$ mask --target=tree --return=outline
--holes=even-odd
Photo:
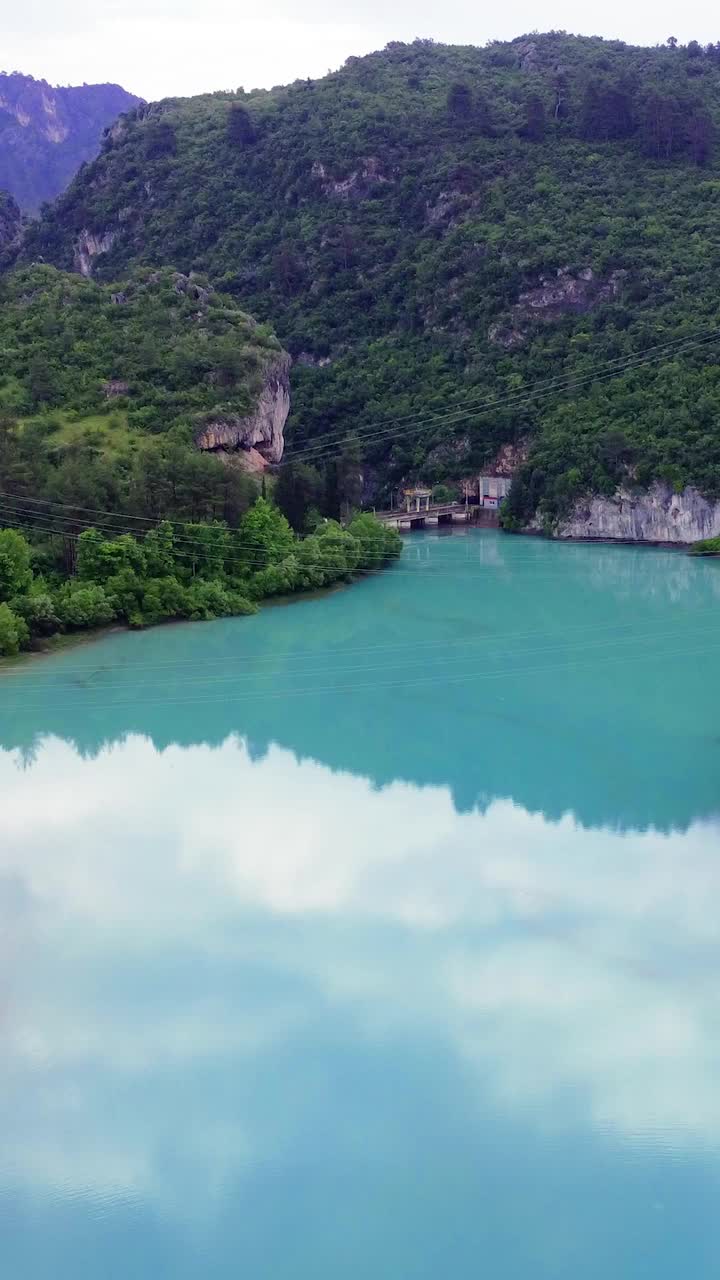
[[[281,243],[274,256],[273,263],[275,274],[278,282],[286,293],[292,294],[298,289],[305,277],[305,267],[298,248],[292,243],[286,241]]]
[[[142,546],[129,534],[123,534],[111,540],[107,540],[97,530],[89,529],[81,533],[78,540],[77,559],[77,575],[80,580],[104,584],[113,577],[123,572],[144,575],[146,571],[145,555]]]
[[[211,523],[192,523],[184,526],[182,536],[188,539],[187,543],[180,542],[179,548],[184,558],[190,565],[192,575],[209,579],[220,579],[224,576],[226,562],[230,554],[230,535],[227,526],[216,521]],[[187,547],[187,551],[183,551],[183,547]]]
[[[670,159],[676,142],[678,114],[678,104],[676,100],[662,95],[654,91],[648,97],[645,107],[643,128],[645,147],[649,154],[659,159]]]
[[[591,81],[587,86],[583,103],[581,125],[581,134],[586,140],[606,141],[628,137],[633,133],[635,125],[631,92],[623,85],[618,84],[610,85]]]
[[[486,136],[492,136],[493,132],[492,117],[489,104],[487,100],[483,94],[478,93],[476,98],[474,111],[472,117],[480,133]]]
[[[521,136],[532,142],[541,142],[545,139],[546,127],[546,117],[544,104],[539,95],[533,94],[528,98],[525,108],[525,122],[520,131]]]
[[[320,475],[315,468],[300,462],[290,462],[282,466],[274,492],[274,499],[296,533],[306,532],[308,515],[312,509],[320,505],[322,493],[322,483]]]
[[[26,592],[30,587],[32,580],[30,547],[25,537],[18,531],[11,529],[2,529],[0,533],[0,600],[6,601],[15,596]]]
[[[174,545],[174,533],[172,524],[164,520],[158,527],[149,531],[143,540],[143,549],[145,554],[146,570],[149,577],[158,578],[172,575],[175,570]]]
[[[0,656],[14,656],[29,641],[29,631],[27,625],[23,619],[10,609],[7,603],[3,602],[0,606]]]
[[[169,121],[161,120],[151,123],[147,128],[145,151],[146,158],[150,160],[177,154],[177,140],[175,130]]]
[[[668,47],[673,50],[677,48],[678,41],[675,36],[668,37],[666,42]]]
[[[239,556],[251,573],[269,564],[280,561],[292,551],[294,544],[294,537],[288,521],[279,509],[266,498],[260,497],[242,518],[237,535],[237,541]]]
[[[395,530],[387,529],[371,514],[365,513],[356,516],[348,527],[348,531],[358,542],[361,548],[360,566],[368,569],[377,568],[387,560],[399,556],[402,545],[401,537]]]
[[[57,392],[55,375],[49,363],[42,353],[38,352],[31,357],[28,368],[27,385],[33,408],[39,408],[54,401]]]
[[[111,600],[103,587],[95,584],[79,585],[69,581],[59,591],[56,598],[56,608],[63,625],[78,629],[107,625],[117,616],[115,603]]]
[[[472,91],[466,83],[456,82],[450,88],[447,97],[447,109],[450,117],[459,120],[469,120],[473,112],[474,103]]]
[[[252,145],[257,141],[257,131],[254,123],[247,109],[239,103],[235,103],[230,106],[227,124],[227,135],[229,140],[233,145],[242,147]]]
[[[686,127],[687,140],[694,163],[699,167],[705,166],[709,159],[712,148],[714,129],[711,117],[701,109],[696,109],[688,119]]]
[[[343,443],[338,454],[327,465],[325,475],[325,496],[323,505],[328,515],[337,518],[347,519],[352,511],[360,505],[362,493],[363,480],[360,445],[356,437],[348,437]]]

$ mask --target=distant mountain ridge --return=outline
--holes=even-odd
[[[103,131],[123,112],[138,104],[141,100],[118,85],[102,84],[67,87],[52,87],[49,83],[18,72],[0,74],[0,189],[10,192],[24,212],[32,214],[38,211],[43,202],[52,200],[63,191],[83,162],[93,159],[99,150]]]

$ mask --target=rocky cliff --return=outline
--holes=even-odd
[[[713,502],[703,497],[695,488],[689,487],[677,494],[667,485],[656,483],[645,493],[622,488],[611,498],[601,497],[589,498],[578,503],[570,516],[559,524],[555,531],[557,537],[569,539],[608,539],[656,543],[687,544],[709,537],[720,536],[720,501]],[[540,521],[535,521],[532,527],[535,531],[540,529]]]
[[[34,214],[43,202],[52,200],[63,191],[82,163],[92,159],[98,153],[103,132],[119,115],[141,100],[117,85],[109,84],[56,88],[43,81],[14,71],[11,75],[0,74],[0,187],[9,190],[24,211]]]
[[[289,383],[290,357],[284,352],[279,354],[265,368],[262,386],[255,410],[245,418],[232,413],[211,413],[205,417],[196,435],[196,444],[201,450],[217,452],[219,456],[227,458],[231,456],[247,470],[262,471],[269,465],[281,461],[284,449],[284,429],[290,409],[290,390]]]

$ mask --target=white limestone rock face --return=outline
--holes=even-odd
[[[284,450],[284,428],[290,409],[290,397],[289,380],[290,358],[285,352],[277,356],[265,370],[262,387],[255,410],[245,417],[229,413],[209,414],[199,428],[196,437],[196,444],[202,450],[223,453],[237,453],[238,462],[246,461],[246,469],[256,471],[281,461]]]
[[[117,231],[110,229],[100,233],[95,233],[84,228],[79,234],[74,247],[74,269],[88,279],[92,274],[94,258],[109,251],[112,247],[117,237]]]
[[[621,487],[612,498],[595,497],[582,500],[577,503],[570,517],[561,523],[555,531],[555,537],[571,539],[600,539],[673,544],[688,544],[706,538],[720,536],[720,502],[709,501],[691,486],[677,494],[669,485],[656,483],[647,492],[637,492]],[[541,526],[538,520],[533,527],[538,530]]]

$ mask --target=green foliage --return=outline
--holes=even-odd
[[[13,611],[6,602],[1,602],[0,607],[0,656],[15,656],[26,643],[29,637],[28,627],[23,618]]]
[[[79,535],[73,564],[62,574],[55,572],[52,586],[32,572],[30,543],[14,530],[0,530],[0,565],[6,568],[7,590],[13,593],[8,603],[0,604],[0,655],[13,654],[34,640],[57,632],[96,628],[117,621],[133,627],[144,627],[175,619],[203,620],[254,613],[257,601],[269,596],[316,589],[351,579],[353,575],[382,565],[399,554],[401,540],[370,516],[357,517],[349,531],[333,521],[324,521],[315,534],[300,540],[293,533],[283,514],[266,498],[259,498],[234,532],[223,523],[174,525],[166,521],[141,536],[122,534],[109,537],[99,529],[86,529]],[[46,552],[40,532],[34,558],[41,560]]]
[[[720,537],[715,537],[697,541],[691,546],[690,553],[697,556],[720,556]]]
[[[18,269],[0,278],[0,386],[24,385],[27,412],[52,404],[82,415],[120,413],[120,419],[143,431],[164,432],[180,420],[192,422],[209,412],[247,413],[254,405],[264,365],[279,353],[279,343],[237,306],[233,299],[211,289],[201,275],[185,275],[171,269],[133,271],[127,279],[107,286],[42,265]]]
[[[260,497],[242,519],[239,530],[238,542],[241,561],[248,570],[252,571],[280,561],[288,555],[294,546],[294,535],[287,520],[280,510],[265,498]]]
[[[387,560],[399,557],[402,549],[402,541],[398,532],[384,526],[370,514],[362,514],[355,517],[349,526],[349,533],[358,540],[363,549],[363,561],[367,567],[378,567]]]
[[[356,457],[326,468],[324,510],[337,517],[360,505],[360,473],[371,478],[378,501],[409,476],[441,482],[478,471],[506,441],[528,441],[531,451],[513,498],[512,518],[521,524],[540,505],[551,520],[580,491],[604,491],[630,473],[640,485],[664,476],[720,494],[720,378],[713,348],[687,353],[672,366],[651,365],[589,388],[579,382],[614,361],[715,326],[717,290],[715,248],[719,190],[715,169],[720,103],[719,46],[647,49],[553,33],[526,41],[476,48],[397,42],[322,79],[264,93],[210,95],[162,104],[162,119],[174,132],[175,154],[148,155],[148,139],[158,124],[139,111],[28,235],[24,253],[69,268],[80,231],[113,232],[113,245],[93,263],[96,276],[107,282],[141,266],[175,263],[184,273],[201,270],[262,320],[272,321],[296,362],[289,437],[295,448],[372,431],[373,439]],[[561,270],[592,270],[600,286],[615,278],[618,288],[581,307],[527,312],[519,341],[509,347],[491,337],[497,325],[511,327],[520,295]],[[168,389],[129,414],[147,433],[207,386],[193,339],[175,351]],[[128,354],[131,383],[164,361],[165,334],[162,318],[144,328],[155,337]],[[28,395],[27,364],[10,361],[0,399]],[[281,506],[295,528],[314,504],[306,495],[283,492]],[[577,388],[533,400],[520,394],[550,379],[567,380]],[[607,428],[623,433],[629,448],[619,455],[600,440]],[[496,402],[491,413],[468,409],[469,398]],[[64,380],[63,359],[51,357],[52,376]],[[236,375],[222,360],[212,366],[223,380]]]
[[[86,525],[88,510],[156,520],[165,516],[199,522],[223,520],[234,528],[257,494],[257,483],[248,475],[195,448],[194,435],[216,414],[242,417],[253,410],[266,368],[281,352],[271,332],[256,324],[228,298],[209,289],[199,276],[185,277],[171,270],[137,272],[121,285],[104,287],[44,265],[14,271],[0,280],[0,505],[8,496],[14,504],[41,501],[64,506],[62,525],[71,536]]]
[[[246,146],[251,145],[257,140],[257,132],[250,115],[246,108],[240,103],[233,103],[230,107],[228,115],[227,133],[230,143],[237,146]]]
[[[1,529],[0,534],[0,600],[6,601],[15,595],[26,591],[32,581],[30,548],[22,534],[12,529]]]
[[[82,585],[70,581],[61,586],[56,595],[56,610],[61,623],[70,630],[92,628],[108,624],[117,617],[116,607],[102,586],[95,584]]]
[[[280,471],[273,495],[277,505],[295,532],[300,533],[309,531],[308,524],[313,522],[313,515],[321,505],[323,496],[323,481],[318,471],[313,467],[303,463],[289,461]]]

